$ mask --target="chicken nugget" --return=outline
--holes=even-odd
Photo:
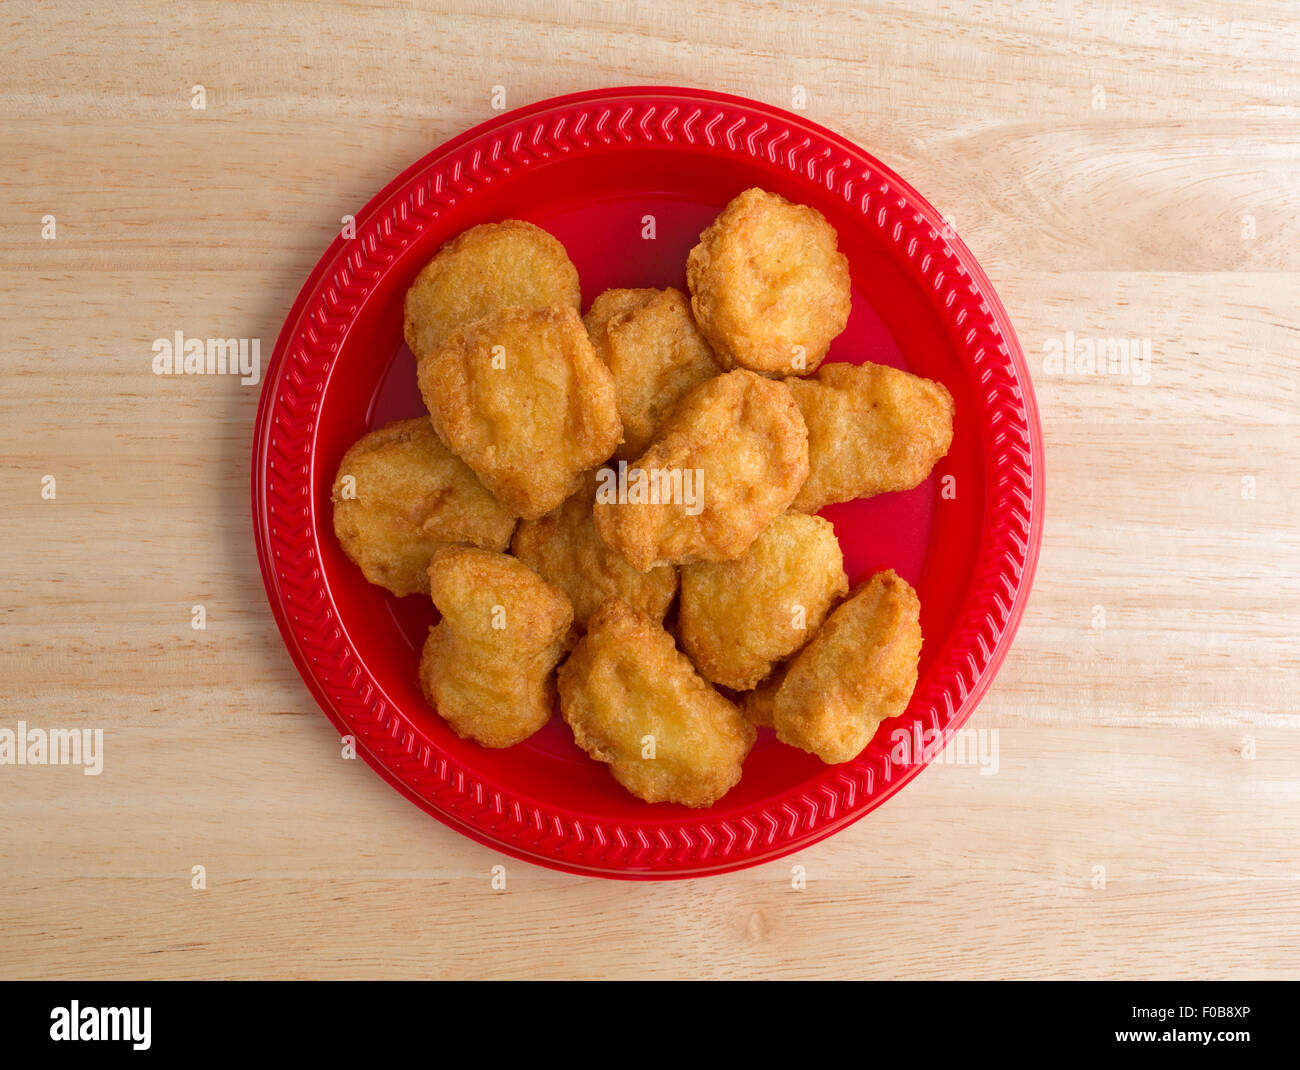
[[[445,244],[417,276],[406,296],[404,306],[404,338],[417,359],[435,350],[450,334],[487,314],[509,306],[540,308],[560,305],[579,309],[580,295],[578,274],[561,243],[546,231],[518,219],[474,226]]]
[[[678,402],[651,446],[634,464],[600,469],[595,508],[596,526],[603,540],[642,573],[660,564],[736,558],[745,552],[761,531],[790,505],[808,473],[806,429],[787,385],[741,368],[700,383]]]
[[[773,727],[773,706],[775,697],[785,673],[786,665],[777,667],[768,678],[755,688],[739,696],[742,712],[755,727]]]
[[[580,487],[583,473],[608,458],[622,439],[612,375],[595,354],[577,311],[568,306],[545,309],[508,308],[495,312],[454,333],[433,353],[419,360],[417,379],[433,425],[442,441],[471,467],[490,491],[517,516],[534,520],[555,508]]]
[[[891,570],[876,574],[833,611],[810,642],[767,683],[743,699],[747,716],[755,724],[771,723],[779,740],[816,755],[829,765],[853,760],[870,742],[881,722],[904,713],[916,685],[922,637],[919,621],[919,603],[915,591]]]
[[[643,453],[674,404],[695,385],[723,371],[696,325],[687,299],[678,289],[609,289],[596,298],[584,320],[598,356],[609,366],[614,377],[618,408],[624,431],[624,442],[614,456],[629,460]]]
[[[400,596],[428,592],[428,563],[434,552],[446,544],[465,543],[492,550],[504,550],[515,526],[515,518],[481,483],[473,471],[442,444],[426,417],[391,423],[362,437],[343,455],[332,490],[334,531],[345,554],[360,567],[367,580]]]
[[[807,374],[822,362],[833,339],[846,328],[850,310],[850,277],[847,258],[838,251],[836,232],[819,211],[759,189],[749,189],[735,197],[702,235],[688,256],[687,273],[692,305],[698,325],[725,367],[742,366],[768,375]]]
[[[749,690],[766,677],[776,663],[797,651],[817,632],[833,604],[849,590],[841,552],[833,526],[824,519],[790,511],[774,520],[741,556],[732,561],[691,563],[682,567],[678,633],[684,650],[705,680],[739,691]]]
[[[810,475],[794,502],[793,509],[812,514],[827,505],[886,492],[911,489],[926,479],[936,462],[947,453],[953,439],[954,399],[944,385],[890,367],[869,363],[856,366],[836,362],[821,368],[814,377],[786,380],[804,417],[809,435]]]
[[[627,288],[610,288],[599,294],[583,317],[584,323],[599,354],[601,353],[600,340],[612,320],[646,305],[657,295],[663,292],[652,288],[631,289]]]
[[[587,474],[582,488],[555,510],[537,520],[521,522],[515,533],[511,547],[513,554],[549,582],[565,591],[574,607],[574,624],[584,630],[591,615],[605,599],[616,596],[657,622],[662,620],[678,588],[677,570],[671,565],[660,566],[645,573],[636,572],[621,556],[606,545],[597,533],[593,512],[596,485],[594,473]]]
[[[563,592],[541,579],[524,564],[505,554],[464,547],[446,547],[436,552],[428,568],[432,599],[443,618],[431,628],[422,653],[419,676],[427,701],[457,734],[491,748],[509,747],[527,738],[547,723],[555,707],[554,669],[568,645],[573,609]]]
[[[632,794],[648,802],[674,802],[693,807],[710,807],[740,780],[742,764],[757,734],[735,706],[699,677],[663,627],[618,599],[609,599],[590,617],[588,631],[559,670],[559,691],[562,716],[572,729],[576,741],[592,758],[609,764],[612,776]]]

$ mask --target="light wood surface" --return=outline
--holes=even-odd
[[[393,3],[4,4],[0,9],[0,543],[4,548],[0,726],[103,726],[105,771],[0,766],[0,975],[26,977],[1300,977],[1300,547],[1297,463],[1300,248],[1300,19],[1290,3],[1234,2],[753,5],[703,0],[651,4]],[[1000,732],[1000,771],[934,766],[867,820],[791,858],[721,878],[641,885],[576,878],[503,858],[430,820],[359,762],[347,762],[284,650],[262,593],[246,501],[255,389],[230,380],[152,375],[152,339],[172,334],[261,337],[265,360],[297,290],[346,214],[433,146],[491,115],[491,86],[505,85],[509,107],[581,88],[648,83],[704,85],[787,107],[803,85],[809,116],[869,148],[947,212],[1002,294],[1031,364],[1046,437],[1049,508],[1036,587],[1014,649],[971,725]],[[1151,382],[1045,372],[1044,343],[1066,335],[1149,339]],[[491,867],[505,863],[507,890],[491,889]],[[191,629],[193,604],[206,605],[207,630]],[[206,111],[191,108],[192,85],[206,86]],[[56,216],[57,239],[41,240],[43,215]],[[791,866],[806,867],[807,889],[792,889]],[[193,866],[206,867],[207,890],[191,888]]]

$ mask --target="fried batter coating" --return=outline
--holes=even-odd
[[[503,550],[509,542],[516,518],[483,487],[474,472],[442,444],[426,417],[391,423],[362,437],[343,456],[332,488],[334,531],[345,554],[360,567],[367,580],[400,596],[428,592],[428,563],[434,552],[445,544],[465,543],[492,550]]]
[[[584,324],[587,328],[597,352],[601,353],[600,340],[612,320],[647,305],[658,294],[664,292],[650,288],[632,289],[626,288],[612,288],[604,291],[593,301],[587,313],[583,316]]]
[[[814,754],[830,765],[852,760],[868,745],[881,722],[904,713],[916,685],[922,638],[919,621],[919,602],[913,589],[891,570],[874,575],[831,613],[813,639],[765,685],[745,696],[745,712],[753,724],[772,723],[779,740]]]
[[[436,552],[429,567],[429,590],[442,618],[429,632],[420,662],[420,682],[429,705],[463,738],[471,738],[489,748],[503,748],[521,742],[546,724],[555,706],[554,669],[567,646],[573,610],[564,592],[542,580],[525,565],[505,554],[464,547],[446,547]]]
[[[778,666],[769,677],[757,687],[739,696],[742,711],[751,724],[757,727],[773,727],[773,709],[774,699],[786,670],[786,666]]]
[[[589,621],[589,630],[559,670],[559,691],[562,714],[577,742],[592,758],[609,764],[612,776],[632,794],[648,802],[674,802],[695,808],[713,805],[740,780],[742,764],[757,734],[737,708],[697,675],[687,658],[676,649],[672,637],[651,619],[616,598],[605,601]]]
[[[622,436],[611,372],[595,354],[577,311],[567,306],[548,309],[505,308],[453,333],[435,352],[419,360],[418,383],[439,438],[475,471],[484,485],[517,516],[534,520],[555,508],[580,487],[583,473],[609,458]]]
[[[745,692],[765,678],[776,663],[800,649],[817,632],[834,603],[849,590],[841,552],[832,524],[824,519],[790,511],[777,518],[740,557],[732,561],[691,563],[682,567],[678,633],[684,650],[706,681]]]
[[[696,321],[726,368],[737,365],[767,374],[805,374],[818,368],[832,341],[846,327],[850,310],[850,277],[847,259],[838,249],[835,230],[817,210],[759,189],[749,189],[735,197],[702,235],[688,256],[687,275]]]
[[[624,441],[615,456],[626,460],[638,457],[650,443],[669,411],[689,389],[723,371],[696,325],[687,299],[679,290],[609,289],[596,298],[584,320],[598,356],[610,367],[614,377],[618,407],[624,430]]]
[[[593,512],[596,484],[594,472],[587,475],[583,487],[555,510],[537,520],[521,522],[515,533],[511,549],[513,554],[549,582],[565,591],[574,607],[574,623],[580,629],[586,629],[589,617],[605,599],[616,596],[657,622],[661,622],[678,589],[677,569],[670,565],[659,566],[646,573],[638,573],[620,555],[606,545],[597,533]]]
[[[787,380],[807,424],[811,474],[792,505],[801,512],[814,513],[827,505],[891,491],[911,489],[925,480],[936,462],[947,453],[952,441],[954,408],[952,396],[942,384],[871,362],[856,366],[837,362],[823,367],[812,378]]]
[[[564,306],[579,309],[580,295],[578,274],[561,243],[546,231],[518,219],[474,226],[445,244],[417,276],[404,301],[404,337],[417,360],[435,350],[451,333],[488,314],[510,306],[533,308]]]
[[[598,488],[595,510],[596,524],[602,539],[642,573],[660,564],[732,559],[742,555],[762,530],[791,504],[808,473],[806,428],[787,385],[740,368],[703,382],[681,398],[647,451],[624,473],[625,501],[609,501],[608,485]],[[649,486],[651,496],[645,501],[634,492]],[[664,487],[672,477],[671,492]]]

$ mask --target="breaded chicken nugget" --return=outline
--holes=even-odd
[[[744,698],[746,714],[754,724],[772,723],[779,740],[814,754],[830,765],[852,760],[865,748],[883,720],[903,714],[916,686],[922,638],[919,621],[919,602],[913,589],[891,570],[874,575],[831,613],[813,639],[765,685]]]
[[[786,665],[777,667],[769,677],[757,687],[739,696],[742,712],[755,727],[773,727],[773,706],[775,697],[786,670]]]
[[[418,384],[440,439],[475,471],[484,485],[518,516],[533,520],[555,508],[579,488],[583,473],[608,458],[622,438],[611,372],[595,354],[577,311],[567,306],[548,309],[507,308],[491,314],[454,333],[436,351],[418,361]]]
[[[632,794],[648,802],[674,802],[693,807],[710,807],[740,780],[742,764],[757,734],[738,709],[697,675],[686,657],[676,649],[672,637],[654,621],[617,599],[609,599],[589,619],[589,629],[558,672],[561,712],[577,742],[592,758],[609,764],[613,777]]]
[[[946,454],[952,442],[954,407],[952,396],[942,384],[870,362],[858,366],[836,363],[822,367],[813,378],[787,380],[808,427],[811,474],[793,503],[796,510],[813,514],[828,504],[916,487],[925,480],[936,462]]]
[[[555,510],[537,520],[521,522],[512,541],[512,553],[549,582],[563,590],[573,604],[575,626],[585,630],[589,617],[605,599],[616,596],[657,622],[662,620],[678,588],[677,570],[671,565],[660,566],[645,573],[636,572],[619,554],[607,547],[596,531],[593,509],[596,486],[594,472],[586,475],[582,488]]]
[[[738,194],[704,232],[688,256],[687,275],[696,321],[726,368],[737,365],[767,374],[804,374],[818,368],[833,339],[845,329],[850,311],[850,278],[847,258],[838,251],[836,233],[819,211],[757,188]]]
[[[768,675],[774,664],[800,649],[817,632],[834,603],[849,590],[841,552],[833,526],[822,518],[791,512],[782,515],[760,534],[745,553],[733,561],[692,563],[682,567],[678,633],[684,650],[705,680],[741,691],[750,690]]]
[[[464,547],[446,547],[436,552],[429,567],[430,594],[443,619],[430,629],[420,662],[420,681],[429,704],[459,735],[491,748],[508,747],[527,738],[547,723],[555,705],[554,669],[567,646],[573,609],[563,592],[544,581],[522,563],[505,554]]]
[[[532,308],[566,306],[578,310],[580,302],[579,277],[562,244],[546,231],[518,219],[472,227],[445,244],[417,276],[405,298],[404,338],[417,359],[435,350],[450,334],[487,314],[509,306]]]
[[[516,523],[513,515],[484,488],[473,471],[442,444],[426,417],[391,423],[362,437],[344,454],[332,489],[334,531],[345,554],[360,567],[367,580],[400,596],[428,591],[428,563],[435,550],[450,543],[466,543],[492,550],[504,550]]]
[[[602,539],[642,572],[661,564],[733,559],[743,554],[760,532],[789,506],[808,475],[806,429],[787,385],[740,368],[699,384],[679,401],[650,447],[631,467],[621,463],[617,481],[611,468],[601,469],[595,507],[596,525]],[[612,500],[617,482],[619,500]]]
[[[598,356],[609,366],[614,377],[618,407],[624,430],[624,441],[615,456],[624,459],[636,458],[647,448],[668,412],[689,389],[723,371],[695,324],[687,298],[678,290],[670,289],[608,290],[595,299],[584,320]]]
[[[631,289],[627,288],[612,288],[604,291],[593,301],[583,319],[598,353],[601,352],[599,340],[612,320],[646,305],[658,294],[664,292],[650,288]]]

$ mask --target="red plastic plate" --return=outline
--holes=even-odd
[[[685,877],[732,870],[776,858],[826,837],[871,811],[914,776],[922,765],[890,756],[896,730],[955,730],[968,718],[1005,655],[1028,595],[1041,532],[1043,504],[1041,433],[1024,360],[1005,311],[973,257],[923,198],[868,153],[826,129],[758,102],[700,90],[647,87],[576,93],[504,114],[450,141],[401,174],[357,215],[355,237],[335,239],[306,282],[282,330],[262,390],[253,452],[252,491],[258,553],[271,605],[293,660],[323,710],[385,779],[448,826],[513,856],[572,872],[627,878]],[[830,507],[851,584],[891,566],[918,588],[924,637],[918,687],[905,716],[884,723],[870,747],[854,762],[832,768],[761,733],[738,786],[709,811],[640,802],[577,749],[560,717],[524,744],[497,752],[457,738],[424,702],[416,679],[419,651],[435,613],[427,597],[396,598],[366,582],[333,536],[330,492],[343,451],[371,427],[423,413],[412,356],[402,340],[402,297],[418,270],[447,239],[480,222],[519,217],[548,229],[564,243],[581,275],[584,307],[606,287],[684,287],[685,258],[702,230],[733,195],[754,185],[819,208],[837,230],[853,276],[853,314],[828,359],[892,364],[945,383],[957,401],[954,444],[929,481],[913,491]]]

